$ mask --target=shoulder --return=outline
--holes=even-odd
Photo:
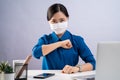
[[[79,40],[77,39],[82,40],[83,40],[83,37],[82,37],[78,35],[73,34],[69,31],[67,31],[71,36],[73,40]]]
[[[51,34],[47,35],[48,34],[44,34],[41,38],[47,39],[51,39],[52,35],[51,37]]]
[[[77,35],[73,35],[73,40],[76,44],[77,45],[80,47],[83,43],[84,45],[84,41],[83,37]]]
[[[84,40],[83,37],[77,35],[73,35],[72,34],[73,40],[77,41],[80,40]]]
[[[44,40],[45,42],[49,40],[51,40],[52,37],[51,34],[44,34],[43,36],[38,39],[40,40]]]

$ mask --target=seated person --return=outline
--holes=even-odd
[[[43,56],[42,69],[45,70],[62,70],[63,73],[69,73],[67,74],[78,72],[94,70],[96,62],[90,50],[87,46],[82,37],[75,35],[73,35],[70,31],[66,30],[68,26],[69,15],[67,10],[64,5],[55,3],[57,4],[55,4],[51,5],[48,9],[47,14],[47,18],[48,22],[50,25],[51,30],[53,31],[52,33],[48,35],[44,35],[39,39],[37,44],[34,46],[33,51],[33,56],[38,59],[40,59],[41,56]],[[85,63],[86,64],[79,65],[78,67],[79,56]]]

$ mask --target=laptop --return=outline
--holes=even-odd
[[[115,41],[117,42],[102,42],[98,43],[97,48],[97,60],[96,69],[96,73],[95,80],[120,80],[120,41]]]
[[[96,75],[92,75],[92,76],[90,75],[86,77],[82,77],[78,76],[74,78],[77,80],[120,80],[120,41],[115,41],[117,42],[101,42],[97,44],[97,56],[96,60],[97,58],[96,63]]]

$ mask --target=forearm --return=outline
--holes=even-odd
[[[66,64],[62,71],[62,73],[68,73],[69,74],[79,72],[89,71],[93,70],[92,64],[90,63],[86,63],[82,65],[73,66],[67,65]]]
[[[79,70],[79,71],[84,72],[85,71],[89,71],[93,70],[93,67],[91,63],[86,63],[82,65],[79,66],[81,66]]]
[[[44,56],[48,54],[57,48],[61,46],[61,42],[58,42],[54,43],[46,45],[42,45],[42,53]]]

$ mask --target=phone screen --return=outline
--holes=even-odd
[[[38,78],[42,79],[47,78],[51,76],[54,76],[56,74],[52,73],[44,73],[40,74],[32,77],[37,78]]]

